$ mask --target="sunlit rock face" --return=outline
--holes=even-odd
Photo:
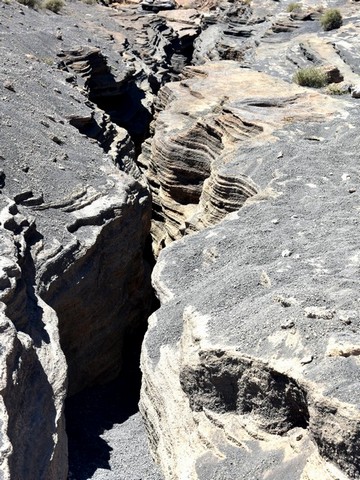
[[[89,32],[81,18],[81,10],[63,18],[60,35],[56,16],[8,5],[1,9],[1,22],[6,31],[0,39],[8,44],[2,59],[4,67],[0,75],[1,112],[0,233],[1,240],[0,283],[1,317],[1,462],[4,478],[19,479],[60,480],[68,477],[67,443],[63,410],[65,398],[89,385],[103,383],[117,376],[122,366],[122,349],[125,337],[142,325],[148,315],[151,301],[150,269],[144,258],[145,241],[149,233],[151,213],[149,193],[141,184],[141,177],[134,163],[134,148],[127,131],[113,123],[109,115],[88,100],[92,85],[88,90],[83,70],[75,71],[58,64],[60,58],[57,54],[77,41],[86,45]],[[85,48],[81,50],[90,70],[97,69],[102,81],[95,93],[107,96],[111,83],[105,74],[114,58],[104,60],[98,49]],[[119,89],[126,76],[119,75]]]
[[[168,479],[244,478],[273,479],[359,478],[359,407],[356,393],[359,367],[358,306],[356,271],[358,259],[356,135],[353,130],[357,115],[348,98],[342,100],[284,82],[265,74],[239,68],[235,63],[208,64],[188,70],[194,74],[178,84],[169,84],[163,90],[166,99],[155,121],[155,133],[150,152],[158,159],[159,170],[150,179],[150,184],[159,183],[154,196],[162,216],[158,221],[169,240],[178,239],[160,253],[153,275],[153,282],[162,307],[150,317],[142,354],[143,385],[140,403],[154,455]],[[199,232],[182,238],[180,224],[186,224],[184,205],[176,201],[179,184],[178,165],[187,161],[191,168],[199,163],[197,155],[188,155],[181,141],[187,132],[197,132],[190,139],[200,142],[199,128],[230,113],[237,118],[237,125],[254,125],[244,140],[218,134],[214,146],[209,141],[196,151],[207,166],[209,180],[199,181],[198,200],[191,205],[202,221],[207,223],[211,205],[201,211],[209,197],[207,190],[211,184],[220,189],[212,170],[224,176],[226,171],[254,186],[234,212],[217,218],[213,227],[202,224]],[[226,64],[227,99],[219,106],[214,77],[222,75]],[[160,154],[167,147],[167,155]]]
[[[4,2],[0,9],[2,68],[0,72],[0,316],[0,462],[4,479],[66,480],[69,471],[63,409],[66,396],[117,377],[122,366],[123,346],[143,328],[151,306],[149,231],[159,260],[151,278],[162,306],[151,316],[142,354],[143,377],[141,407],[153,455],[167,479],[258,479],[341,480],[359,478],[359,417],[358,178],[359,19],[356,4],[342,4],[343,27],[326,33],[319,26],[320,11],[310,6],[288,13],[284,3],[265,0],[242,3],[181,1],[187,8],[147,13],[134,4],[105,7],[69,1],[61,15]],[[318,90],[296,86],[292,78],[300,67],[321,67],[330,85]],[[128,478],[113,451],[111,476]],[[107,433],[119,445],[117,428]]]
[[[154,136],[145,142],[139,164],[147,178],[153,201],[153,221],[152,225],[153,247],[156,254],[165,246],[186,234],[203,229],[218,222],[231,212],[238,210],[247,199],[258,193],[262,187],[254,180],[259,161],[251,154],[239,156],[239,152],[246,151],[268,141],[274,141],[274,131],[301,119],[311,121],[321,116],[325,118],[335,112],[336,106],[331,98],[308,92],[294,84],[290,84],[265,74],[240,67],[235,61],[211,62],[201,67],[189,67],[183,71],[183,81],[167,84],[159,93],[157,101],[157,112],[152,126]]]

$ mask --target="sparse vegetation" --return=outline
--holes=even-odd
[[[59,13],[63,7],[65,5],[64,4],[63,0],[46,0],[42,3],[42,7],[55,13]]]
[[[328,82],[326,73],[324,73],[320,68],[312,67],[300,69],[294,75],[293,79],[298,85],[316,88],[320,88],[325,86]]]
[[[348,88],[345,87],[338,84],[333,83],[329,85],[328,86],[325,92],[331,95],[343,95],[349,93],[349,92]]]
[[[39,60],[43,61],[46,65],[51,66],[54,64],[54,59],[51,57],[44,57]]]
[[[326,31],[327,31],[339,28],[342,24],[342,16],[339,10],[337,9],[327,9],[323,14],[320,19],[320,22],[325,32]]]
[[[31,8],[35,8],[35,5],[36,7],[38,3],[37,0],[17,0],[19,3],[23,5]]]
[[[301,5],[298,3],[293,2],[289,4],[287,8],[287,12],[290,13],[292,12],[301,10]]]

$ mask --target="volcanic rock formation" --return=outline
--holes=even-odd
[[[140,359],[143,375],[140,406],[152,454],[167,480],[263,479],[342,480],[360,477],[359,353],[358,242],[359,179],[357,126],[359,122],[358,9],[355,3],[342,2],[343,27],[323,33],[319,20],[322,11],[306,4],[286,10],[289,2],[189,2],[182,0],[174,11],[145,12],[136,3],[106,7],[69,2],[60,16],[11,3],[0,4],[0,42],[3,66],[0,72],[0,211],[1,437],[0,462],[4,479],[62,480],[69,474],[64,412],[65,397],[80,405],[84,389],[115,380],[122,368],[125,346],[139,336],[154,305],[151,277],[149,234],[157,261],[152,280],[161,307],[151,315]],[[126,444],[124,431],[145,435],[139,417],[132,417],[122,431],[123,415],[120,422],[96,433],[111,443],[114,457],[96,473],[96,458],[83,473],[88,478],[160,479],[160,475],[146,458],[144,437],[117,455],[116,449]],[[329,85],[318,91],[296,85],[292,77],[299,67],[320,67]],[[129,461],[140,462],[137,446],[146,465],[125,465]],[[69,475],[82,476],[80,464]]]

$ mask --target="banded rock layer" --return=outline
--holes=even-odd
[[[359,478],[360,420],[358,398],[359,345],[358,284],[358,193],[357,138],[353,128],[357,121],[357,111],[348,100],[341,100],[283,82],[267,75],[241,68],[233,62],[221,62],[188,69],[188,78],[177,84],[169,84],[161,91],[162,108],[156,117],[154,139],[141,160],[146,167],[158,214],[153,230],[155,238],[179,239],[184,229],[208,227],[203,231],[178,240],[161,252],[152,277],[162,307],[151,316],[142,351],[143,382],[140,407],[147,427],[153,453],[167,479],[270,479],[289,478],[302,480]],[[215,205],[230,203],[235,188],[244,192],[238,204],[213,211]],[[214,228],[208,224],[222,219]]]
[[[272,139],[272,135],[275,129],[301,119],[314,119],[334,113],[337,107],[331,98],[307,92],[306,90],[261,73],[242,68],[238,63],[229,61],[210,63],[200,67],[187,67],[180,82],[168,84],[159,92],[156,115],[153,124],[153,137],[146,141],[138,162],[148,181],[153,198],[153,222],[152,231],[155,253],[186,233],[203,229],[221,220],[225,215],[240,208],[246,199],[258,193],[261,188],[252,175],[261,159],[255,159],[251,154],[242,165],[233,162],[235,152]]]

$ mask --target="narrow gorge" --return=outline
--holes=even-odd
[[[360,182],[358,129],[360,97],[359,46],[360,12],[356,1],[293,4],[286,0],[173,2],[114,3],[107,5],[69,0],[58,14],[9,0],[0,0],[0,45],[3,63],[0,72],[0,203],[1,270],[0,477],[6,480],[281,480],[337,480],[360,479],[359,352],[359,202]],[[325,84],[317,90],[294,82],[295,73],[309,67],[322,72]],[[341,27],[324,32],[321,18],[328,7],[340,8],[343,19]]]

